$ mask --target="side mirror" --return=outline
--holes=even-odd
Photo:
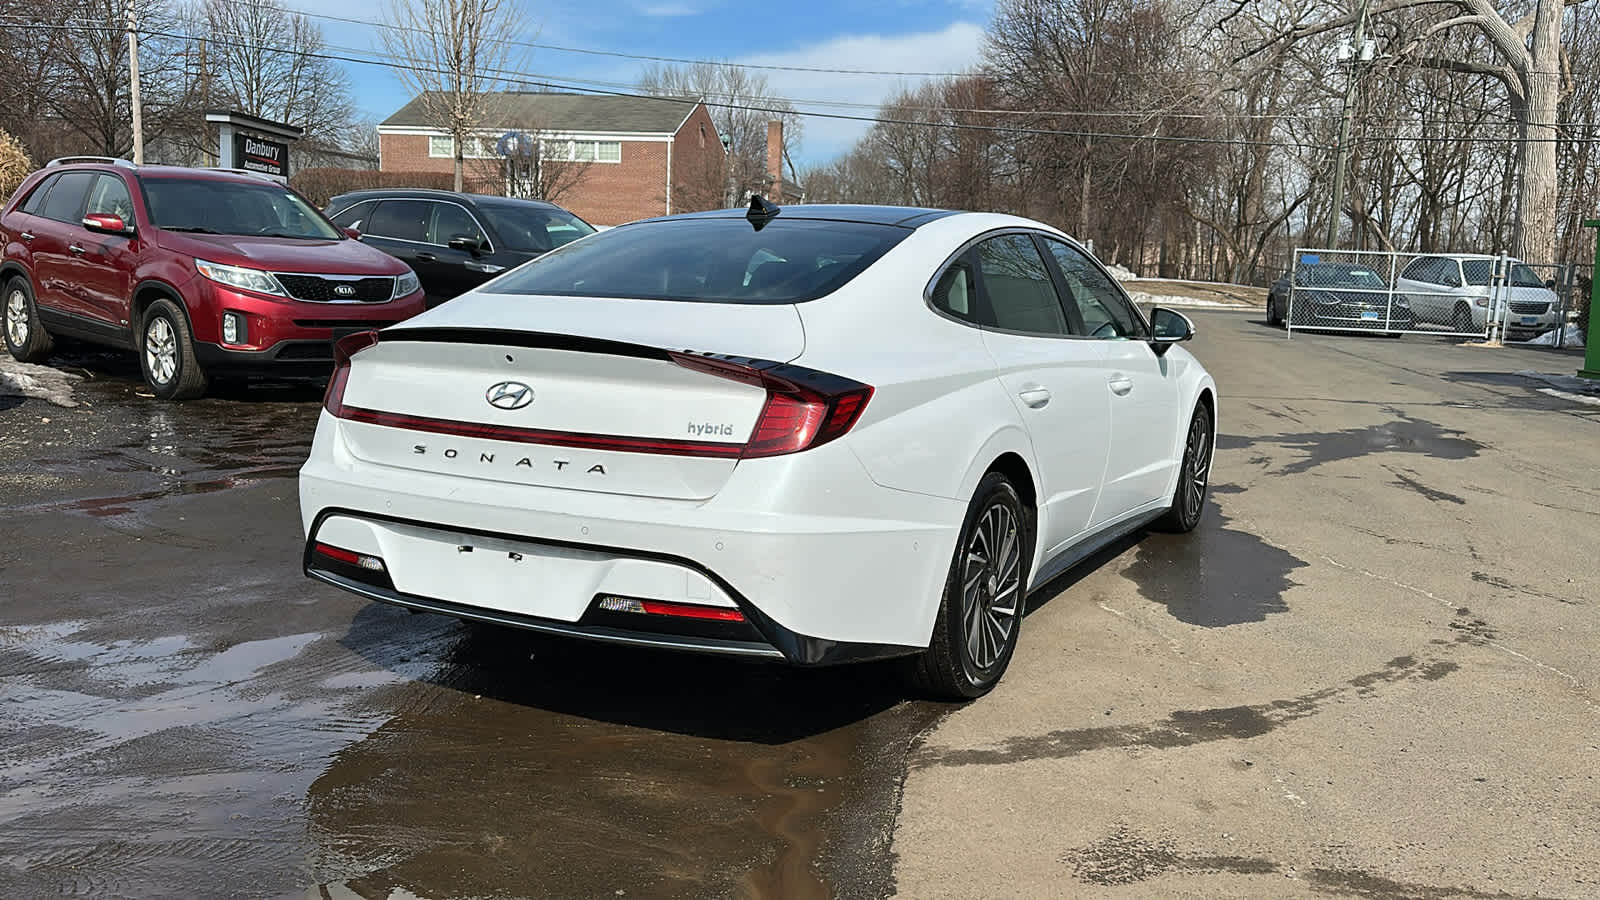
[[[1182,314],[1170,309],[1157,307],[1152,310],[1152,328],[1153,336],[1150,342],[1152,348],[1158,356],[1165,354],[1172,345],[1190,340],[1194,337],[1195,329],[1192,321]]]
[[[452,249],[478,255],[484,250],[483,242],[473,237],[462,235],[453,237],[449,241],[447,246]]]
[[[359,240],[362,235],[361,231],[357,228],[353,227],[346,227],[341,229],[346,236],[350,238]]]
[[[85,216],[82,221],[83,227],[90,231],[106,234],[120,236],[131,235],[134,229],[118,215],[97,213]]]
[[[1545,280],[1545,287],[1550,290],[1554,291],[1557,286],[1557,280],[1553,278]]]

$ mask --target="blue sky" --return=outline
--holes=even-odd
[[[643,0],[559,4],[522,0],[527,19],[522,39],[545,44],[646,55],[827,68],[930,72],[961,71],[979,61],[983,31],[992,13],[992,0],[886,0],[879,2],[824,0],[758,4],[710,0]],[[870,115],[872,110],[807,106],[805,100],[843,101],[873,105],[917,80],[907,78],[768,71],[774,94],[794,100],[800,109]],[[538,76],[633,84],[644,65],[642,61],[535,49],[526,68]],[[407,102],[408,92],[394,73],[374,66],[346,63],[355,99],[364,116],[379,121]],[[796,163],[802,165],[823,162],[846,150],[869,127],[863,123],[807,117]],[[314,18],[329,45],[381,57],[381,47],[373,28]],[[346,0],[334,6],[317,0],[289,0],[289,5],[304,12],[375,21],[384,19],[384,0]]]

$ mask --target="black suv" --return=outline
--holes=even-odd
[[[409,264],[419,277],[431,307],[463,293],[506,270],[597,230],[570,212],[549,202],[421,189],[378,189],[352,192],[332,198],[326,210],[333,223],[372,246],[390,254]]]

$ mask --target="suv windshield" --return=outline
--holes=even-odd
[[[1488,259],[1472,259],[1461,262],[1467,284],[1474,286],[1486,286],[1490,284],[1495,261]],[[1522,263],[1513,263],[1511,267],[1509,284],[1514,287],[1545,287],[1545,283],[1531,267]]]
[[[1372,269],[1357,265],[1323,264],[1313,264],[1301,267],[1296,274],[1296,284],[1300,286],[1325,287],[1347,287],[1377,289],[1384,289],[1388,286],[1386,280]]]
[[[758,232],[743,218],[670,219],[634,224],[607,231],[540,258],[496,282],[491,290],[499,293],[767,304],[788,304],[814,299],[837,290],[911,233],[908,229],[885,225],[777,217]]]
[[[595,229],[574,215],[560,209],[520,204],[508,204],[486,202],[477,204],[506,249],[519,252],[540,253],[562,246],[589,234],[595,233]]]
[[[326,240],[342,237],[315,209],[286,187],[271,182],[249,183],[219,179],[190,179],[147,177],[142,179],[150,218],[155,226],[171,231]]]

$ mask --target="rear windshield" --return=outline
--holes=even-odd
[[[148,211],[153,224],[169,231],[325,240],[342,237],[320,214],[297,194],[285,187],[271,182],[249,183],[218,179],[182,179],[146,177],[141,179],[148,202]]]
[[[634,224],[606,231],[537,259],[497,281],[489,288],[497,293],[630,298],[759,304],[787,304],[814,299],[838,289],[911,233],[897,226],[801,219],[784,220],[780,215],[758,232],[743,218],[666,220]]]
[[[520,252],[538,253],[552,250],[592,233],[596,230],[574,215],[560,209],[527,205],[498,204],[491,203],[479,203],[479,209],[489,220],[495,232],[507,249]]]

